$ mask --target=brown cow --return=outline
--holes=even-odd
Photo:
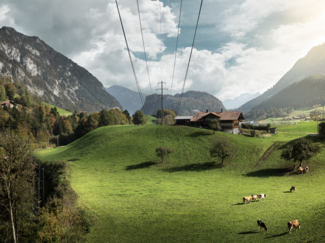
[[[294,228],[297,230],[297,228],[300,229],[300,225],[298,221],[299,220],[293,220],[289,222],[288,223],[289,235],[291,233],[291,229]]]
[[[294,186],[292,186],[290,190],[290,192],[295,191],[296,191],[296,187]]]
[[[252,199],[252,197],[250,196],[245,196],[247,197],[243,197],[243,203],[247,204],[246,203],[247,200],[249,203],[250,203]]]
[[[305,170],[301,167],[300,167],[297,169],[298,173],[303,173],[303,170]]]

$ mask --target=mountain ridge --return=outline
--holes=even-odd
[[[39,38],[35,36],[31,37],[22,34],[10,27],[2,27],[0,30],[0,76],[4,76],[11,77],[14,81],[20,81],[24,83],[32,94],[37,94],[43,101],[59,107],[69,108],[73,110],[83,110],[89,112],[116,107],[123,108],[116,99],[105,91],[104,87],[100,81],[84,68],[79,66],[71,60],[55,50]]]
[[[247,102],[238,108],[243,112],[247,112],[253,109],[253,107],[259,104],[265,100],[271,97],[288,86],[293,83],[301,80],[311,75],[315,75],[320,74],[325,75],[325,43],[314,47],[309,51],[305,57],[298,59],[291,69],[285,73],[283,77],[271,88],[266,91],[261,95]]]

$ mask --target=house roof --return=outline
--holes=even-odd
[[[4,101],[0,103],[0,105],[9,104],[15,104],[9,100],[5,101]]]
[[[173,119],[178,120],[189,120],[193,118],[193,116],[177,116]]]
[[[205,112],[198,112],[191,120],[191,122],[199,121],[201,119],[206,116],[211,114],[217,117],[218,118],[220,118],[220,114],[219,116],[216,112],[207,112],[209,113]]]
[[[239,120],[239,119],[243,120],[245,119],[241,111],[227,111],[223,112],[214,112],[217,114],[222,118],[219,119],[220,121],[225,120]]]

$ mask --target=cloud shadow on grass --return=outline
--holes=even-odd
[[[244,234],[242,235],[251,234],[255,234],[260,232],[252,231],[248,231],[246,232],[241,232],[237,234]]]
[[[132,165],[126,166],[126,169],[124,170],[134,170],[139,169],[148,168],[153,165],[157,164],[156,162],[152,162],[148,161],[150,162],[145,162],[134,165]]]
[[[216,169],[220,169],[224,167],[226,165],[218,164],[214,163],[216,162],[207,162],[203,163],[195,163],[182,166],[177,167],[173,167],[165,169],[163,170],[166,172],[171,172],[188,171],[197,171],[197,172],[209,170]]]
[[[213,131],[207,130],[206,131],[196,132],[192,133],[186,136],[195,137],[206,136],[213,135]]]
[[[249,172],[247,174],[243,174],[249,177],[265,177],[278,176],[278,177],[287,175],[292,173],[293,172],[293,168],[291,167],[287,167],[283,168],[275,168],[263,169],[255,171]]]
[[[265,239],[273,238],[281,236],[288,234],[288,232],[284,232],[284,233],[279,234],[267,237]]]

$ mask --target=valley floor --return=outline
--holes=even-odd
[[[97,129],[68,146],[35,152],[37,156],[43,160],[70,160],[72,186],[80,196],[80,205],[91,210],[98,218],[96,225],[90,234],[87,242],[257,242],[265,241],[270,242],[322,242],[325,236],[324,226],[325,200],[323,193],[325,189],[324,177],[325,173],[325,150],[305,164],[311,169],[308,174],[299,175],[290,171],[294,164],[281,160],[280,155],[282,150],[295,139],[307,135],[299,133],[280,133],[269,138],[256,138],[212,132],[197,128],[170,126],[111,126]],[[209,156],[210,142],[217,136],[228,136],[236,146],[237,156],[231,161],[227,161],[223,167],[218,160]],[[168,146],[177,150],[163,165],[155,155],[154,149],[160,146]],[[241,203],[244,195],[267,193],[266,200],[245,204]],[[287,222],[297,218],[301,224],[301,229],[288,235]],[[258,231],[256,220],[263,219],[270,231]],[[310,137],[323,146],[324,141],[317,137]],[[293,193],[288,192],[293,184],[298,190]]]

